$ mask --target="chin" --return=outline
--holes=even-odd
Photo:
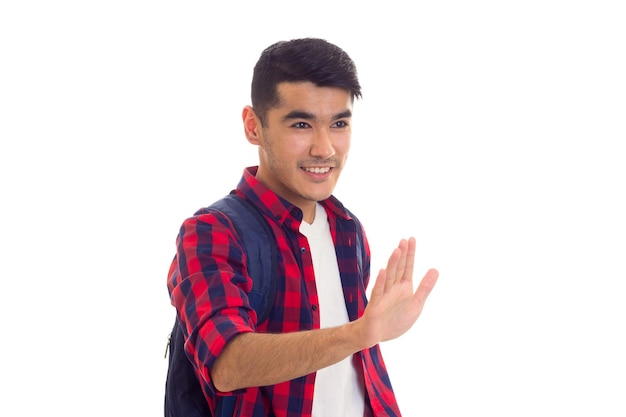
[[[331,196],[334,190],[334,186],[329,188],[329,184],[325,184],[325,186],[320,187],[318,183],[316,188],[315,186],[312,187],[310,186],[302,189],[303,193],[300,193],[300,196],[305,199],[311,201],[319,202],[327,199]]]

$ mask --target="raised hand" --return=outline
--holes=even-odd
[[[413,274],[416,242],[412,237],[407,240],[403,238],[390,257],[386,269],[381,269],[379,273],[372,291],[368,306],[360,320],[361,330],[367,346],[372,346],[378,343],[396,338],[408,331],[420,316],[427,298],[435,285],[438,278],[438,270],[430,269],[423,277],[416,291],[413,293]]]

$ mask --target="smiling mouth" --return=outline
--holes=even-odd
[[[331,167],[303,167],[303,169],[307,172],[318,174],[324,174],[330,171]]]

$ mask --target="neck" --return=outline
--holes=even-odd
[[[316,209],[316,204],[318,203],[314,203],[314,204],[306,209],[307,210],[303,209],[303,219],[306,223],[311,224],[313,223],[315,219]]]

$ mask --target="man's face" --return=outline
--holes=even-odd
[[[318,87],[310,82],[302,83],[281,83],[278,87],[280,101],[278,105],[267,112],[265,124],[260,130],[259,147],[260,162],[257,178],[276,193],[304,211],[306,220],[315,211],[315,203],[329,197],[332,193],[347,159],[350,146],[352,102],[350,91],[341,88],[331,87]]]

